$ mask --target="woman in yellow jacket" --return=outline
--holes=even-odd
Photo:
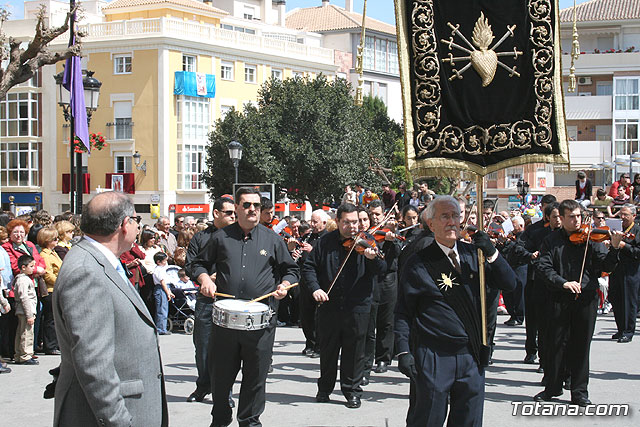
[[[54,291],[54,286],[63,261],[54,250],[58,242],[58,231],[53,227],[44,227],[38,233],[37,238],[38,244],[42,249],[40,254],[46,264],[45,273],[43,277],[48,293],[46,296],[41,296],[42,310],[43,346],[45,354],[56,355],[60,354],[57,341],[52,308],[52,295]]]

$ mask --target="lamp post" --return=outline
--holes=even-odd
[[[57,100],[58,104],[63,110],[63,115],[66,121],[70,123],[70,203],[71,211],[77,214],[81,213],[83,201],[83,186],[82,153],[75,153],[75,121],[70,109],[70,92],[63,85],[63,81],[64,71],[54,76],[57,87]],[[87,121],[89,125],[93,112],[97,110],[100,90],[102,83],[93,76],[94,72],[82,69],[84,94],[87,114]]]
[[[599,164],[603,169],[603,186],[605,190],[607,186],[606,173],[607,170],[614,170],[616,166],[613,162],[610,161],[606,161]]]
[[[525,198],[529,191],[529,185],[523,178],[519,179],[516,186],[517,188],[518,194],[521,196],[522,200],[522,205],[526,204],[525,203]]]
[[[235,179],[234,183],[237,184],[238,182],[238,171],[239,163],[242,157],[242,153],[243,147],[239,142],[235,141],[231,141],[228,145],[229,156],[233,163],[235,170]]]

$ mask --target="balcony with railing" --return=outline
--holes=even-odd
[[[84,25],[79,29],[87,35],[82,39],[85,43],[136,38],[166,37],[208,44],[214,46],[236,49],[251,52],[260,52],[268,55],[285,57],[330,65],[334,63],[334,50],[315,46],[311,46],[271,37],[266,37],[220,28],[212,25],[166,17],[158,18],[107,22]]]
[[[134,123],[129,119],[116,119],[115,122],[106,123],[107,130],[107,139],[114,141],[133,140],[133,134],[132,132]]]

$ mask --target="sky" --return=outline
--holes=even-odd
[[[367,15],[371,17],[391,24],[395,24],[393,0],[368,0],[367,5]],[[0,5],[4,5],[11,13],[10,19],[22,19],[23,15],[23,0],[0,0]],[[297,8],[321,6],[322,0],[286,0],[287,10]],[[364,0],[354,0],[354,11],[362,14]],[[560,8],[562,9],[573,5],[573,0],[560,0]],[[344,7],[345,0],[330,0],[332,4]],[[577,3],[583,3],[588,0],[577,0]],[[217,0],[213,0],[214,6]]]

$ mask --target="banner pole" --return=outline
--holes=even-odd
[[[484,263],[485,259],[482,250],[478,248],[478,264],[480,305],[481,317],[481,324],[482,344],[487,347],[487,327],[486,304],[485,267]],[[476,198],[477,202],[476,204],[478,212],[477,213],[477,224],[478,230],[482,231],[484,230],[483,217],[483,181],[484,177],[478,174],[476,177]]]

